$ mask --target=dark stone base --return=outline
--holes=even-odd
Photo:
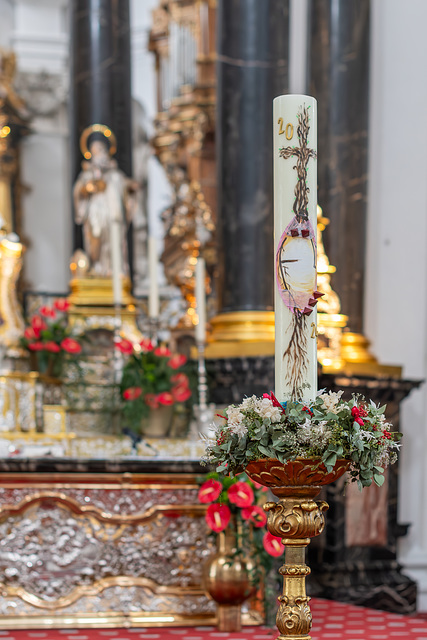
[[[401,566],[394,562],[385,562],[380,561],[370,563],[369,568],[362,563],[349,563],[342,565],[332,566],[328,564],[311,565],[312,573],[307,581],[307,593],[313,597],[319,597],[400,614],[412,614],[416,612],[417,586],[415,582],[401,573]]]

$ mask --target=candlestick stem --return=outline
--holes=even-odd
[[[159,319],[158,317],[149,317],[149,337],[153,345],[157,346],[158,344]]]

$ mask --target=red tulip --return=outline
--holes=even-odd
[[[70,304],[66,298],[60,298],[56,300],[55,300],[53,305],[55,309],[61,312],[67,312],[70,306]]]
[[[182,373],[175,373],[171,378],[171,382],[173,382],[175,386],[188,386],[189,384],[189,380],[186,374]]]
[[[231,486],[228,490],[228,497],[231,503],[235,504],[239,507],[248,507],[252,505],[254,501],[254,496],[252,488],[245,482],[239,481]]]
[[[231,516],[231,511],[227,505],[213,503],[208,507],[205,515],[205,519],[207,524],[210,529],[217,533],[223,531],[227,526],[230,520]]]
[[[77,354],[81,352],[82,350],[80,343],[76,340],[72,338],[64,338],[60,344],[60,345],[65,352],[72,354]]]
[[[39,316],[35,315],[31,318],[31,326],[37,338],[39,338],[41,334],[41,331],[46,330],[47,326],[43,319]]]
[[[29,344],[28,347],[31,351],[39,351],[43,350],[44,346],[42,342],[35,342]]]
[[[221,493],[223,488],[222,483],[214,479],[209,479],[201,485],[198,494],[199,503],[200,502],[204,504],[208,503],[215,502]]]
[[[148,407],[152,408],[153,409],[157,409],[159,406],[158,397],[154,394],[148,393],[150,394],[146,394],[144,400]]]
[[[32,327],[27,327],[24,332],[24,337],[28,340],[34,340],[38,337]]]
[[[175,401],[178,402],[184,402],[190,398],[192,394],[191,390],[186,386],[184,385],[179,385],[177,386],[172,388],[171,392]]]
[[[153,351],[154,347],[154,346],[151,340],[147,338],[144,338],[144,339],[140,341],[141,350],[144,352],[149,352]]]
[[[142,392],[142,388],[140,387],[131,387],[124,390],[123,394],[123,398],[126,400],[131,401],[135,400],[141,396]]]
[[[267,517],[264,511],[261,507],[257,505],[253,505],[252,507],[243,508],[241,512],[243,519],[251,522],[257,527],[259,528],[264,527],[267,521]]]
[[[284,552],[284,547],[281,541],[281,537],[273,536],[268,530],[263,537],[263,544],[264,548],[267,553],[272,556],[277,557],[281,556]]]
[[[174,403],[174,398],[170,392],[161,392],[157,397],[158,402],[163,405],[168,406],[173,405]]]
[[[164,346],[159,346],[161,347],[157,347],[154,351],[154,353],[156,356],[165,357],[171,357],[172,353],[171,352],[168,348]]]
[[[56,316],[55,310],[48,306],[42,306],[39,310],[39,312],[42,316],[50,318],[55,318]]]
[[[44,344],[44,350],[47,351],[54,353],[56,353],[60,352],[61,349],[59,345],[53,341],[49,341],[45,343]]]
[[[132,342],[126,339],[124,339],[119,342],[116,343],[116,348],[124,354],[129,355],[133,354],[133,346]]]
[[[172,356],[168,362],[168,366],[172,368],[173,369],[177,369],[184,365],[187,361],[187,357],[182,354],[177,354],[173,356]]]

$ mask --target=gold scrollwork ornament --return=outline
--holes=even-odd
[[[323,501],[317,502],[310,500],[301,501],[287,498],[276,503],[270,502],[265,504],[264,508],[268,513],[268,526],[271,533],[276,536],[290,538],[310,538],[319,535],[323,531],[325,524],[325,519],[323,513],[329,508],[326,502]]]

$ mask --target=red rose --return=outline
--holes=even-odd
[[[200,488],[198,494],[199,501],[204,504],[209,503],[216,501],[221,493],[223,488],[222,483],[213,479],[209,479],[203,483]]]
[[[254,496],[252,488],[248,484],[244,482],[239,481],[231,486],[228,490],[228,497],[231,503],[235,504],[239,507],[248,507],[252,505],[254,501]]]
[[[359,418],[360,414],[359,408],[357,406],[353,406],[351,410],[351,415],[355,418]]]
[[[128,401],[132,401],[135,400],[141,396],[142,392],[142,388],[140,387],[130,387],[123,391],[123,398]]]
[[[151,352],[154,348],[154,346],[151,340],[147,338],[148,339],[144,338],[144,339],[140,341],[141,350],[144,352]]]
[[[157,347],[154,351],[154,353],[156,356],[165,357],[171,357],[172,353],[171,352],[168,348],[164,346],[159,346],[161,347]]]
[[[364,426],[364,420],[363,422],[362,418],[359,417],[355,419],[355,422],[361,426]]]
[[[47,326],[43,319],[39,316],[35,315],[31,318],[31,326],[37,338],[39,338],[41,334],[41,331],[46,330]]]
[[[255,526],[260,528],[264,526],[267,522],[267,517],[264,511],[261,507],[257,505],[253,505],[252,507],[243,508],[241,512],[243,519],[252,522]]]
[[[126,339],[124,339],[119,342],[116,343],[116,348],[124,354],[129,355],[133,354],[133,346],[132,342]]]
[[[56,300],[55,300],[53,305],[55,309],[61,312],[67,312],[70,306],[70,304],[66,298],[60,298]]]
[[[177,369],[184,365],[187,361],[187,357],[181,354],[177,354],[171,357],[167,365],[173,369]]]
[[[56,316],[55,310],[48,306],[42,306],[39,310],[40,314],[45,317],[53,318],[57,317]]]
[[[185,385],[179,385],[172,388],[171,392],[175,401],[178,402],[184,402],[190,398],[192,394],[191,390]]]
[[[188,386],[189,384],[189,380],[186,374],[182,373],[175,373],[171,378],[171,382],[173,382],[175,386]]]
[[[230,520],[231,516],[231,511],[227,505],[211,504],[207,509],[205,516],[206,523],[210,529],[217,533],[223,531],[227,526]]]
[[[44,343],[44,350],[47,351],[54,353],[56,353],[60,352],[61,349],[59,345],[56,343],[52,341],[47,341],[49,342]]]
[[[148,407],[152,408],[153,409],[157,409],[159,406],[158,397],[154,394],[148,393],[150,394],[146,394],[144,400]]]
[[[157,397],[158,402],[163,405],[168,406],[173,405],[174,403],[174,398],[170,392],[161,392]]]
[[[268,530],[263,537],[263,545],[265,550],[270,556],[278,557],[282,555],[284,551],[284,547],[281,541],[281,537],[273,536]]]
[[[29,344],[28,347],[31,351],[39,351],[43,350],[44,346],[42,342],[35,342]]]
[[[33,328],[31,327],[27,327],[24,332],[24,337],[28,340],[33,340],[40,336],[37,336]]]
[[[72,338],[64,338],[60,344],[61,348],[68,353],[73,354],[77,354],[81,352],[82,350],[80,343],[76,340]]]

